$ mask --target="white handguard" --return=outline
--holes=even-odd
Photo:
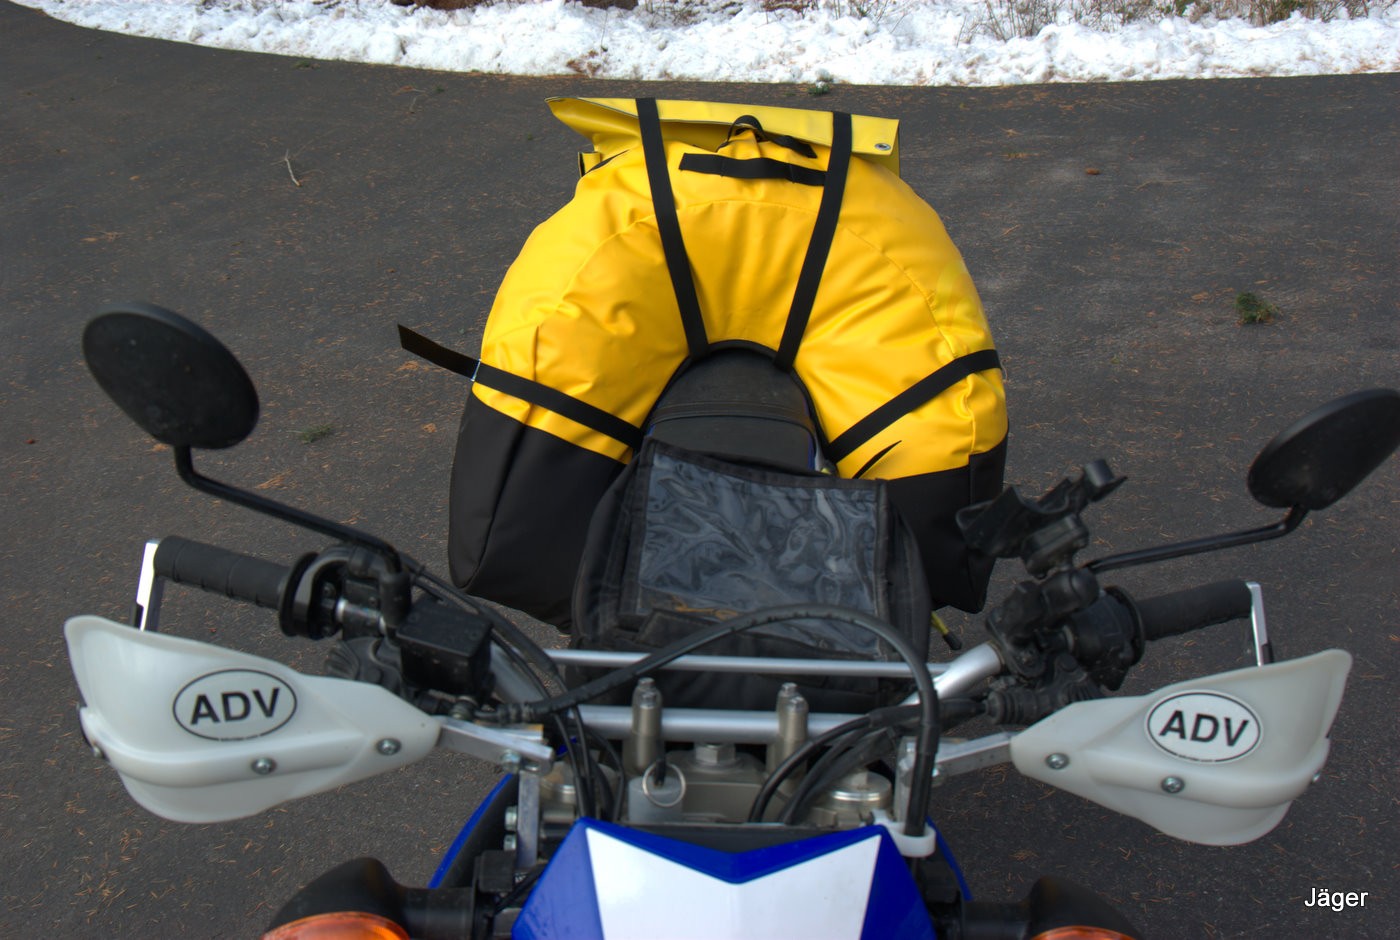
[[[1329,750],[1327,735],[1339,706],[1352,659],[1345,651],[1329,650],[1308,657],[1176,683],[1147,696],[1095,700],[1071,705],[1025,730],[1011,744],[1012,762],[1021,773],[1140,820],[1173,837],[1209,845],[1238,844],[1254,840],[1273,829],[1323,766]]]
[[[70,658],[84,702],[79,714],[86,738],[116,768],[132,797],[151,812],[178,822],[205,823],[246,817],[291,799],[316,793],[413,763],[429,753],[440,735],[440,723],[380,687],[341,679],[306,676],[276,662],[189,639],[142,631],[95,616],[78,616],[64,625]]]

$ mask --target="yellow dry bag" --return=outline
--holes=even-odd
[[[738,346],[764,351],[799,379],[811,400],[825,453],[842,476],[889,479],[896,504],[915,530],[934,602],[975,610],[982,605],[990,562],[969,558],[952,518],[957,509],[1000,492],[1006,430],[1004,391],[990,332],[969,273],[934,211],[898,177],[898,122],[874,117],[756,106],[644,99],[552,99],[553,113],[591,142],[573,199],[534,231],[504,278],[488,318],[479,360],[450,353],[409,333],[404,345],[475,379],[458,443],[452,483],[450,557],[454,581],[473,592],[564,625],[583,538],[595,504],[641,443],[652,407],[675,374],[717,349]]]

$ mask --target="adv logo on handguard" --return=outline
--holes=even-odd
[[[1247,705],[1235,698],[1217,692],[1184,692],[1165,699],[1150,710],[1146,720],[1146,734],[1158,746],[1173,756],[1191,761],[1215,763],[1236,760],[1250,753],[1261,741],[1262,729],[1258,716]]]
[[[173,704],[174,717],[184,730],[206,739],[231,741],[263,736],[278,730],[293,717],[297,705],[295,693],[287,683],[269,674],[253,670],[234,669],[207,674],[188,683],[177,695]]]

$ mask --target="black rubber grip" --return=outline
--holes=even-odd
[[[1210,584],[1135,602],[1146,640],[1154,640],[1181,634],[1205,627],[1249,616],[1252,606],[1252,596],[1246,582],[1237,579]]]
[[[273,610],[278,610],[285,584],[291,569],[286,566],[175,536],[160,539],[153,563],[157,574],[172,581],[196,587]]]

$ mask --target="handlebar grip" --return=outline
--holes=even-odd
[[[1252,595],[1245,581],[1234,579],[1201,586],[1136,602],[1137,612],[1147,640],[1155,640],[1184,633],[1248,616],[1252,608]]]
[[[160,539],[155,553],[154,566],[157,574],[170,580],[274,610],[279,609],[283,592],[292,569],[283,565],[176,536]]]

